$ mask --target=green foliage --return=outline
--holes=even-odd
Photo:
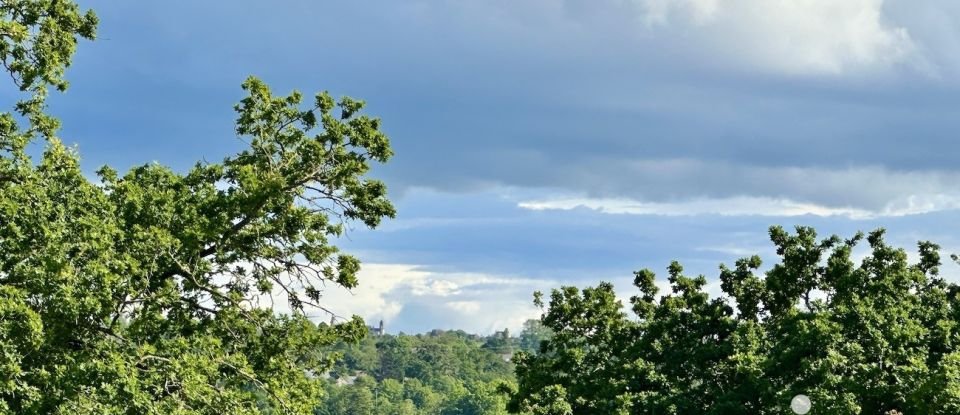
[[[78,38],[94,39],[98,22],[97,16],[91,11],[81,12],[74,2],[67,0],[1,0],[0,5],[0,61],[12,80],[14,87],[27,94],[17,105],[17,112],[29,120],[32,127],[21,133],[16,130],[14,118],[11,114],[3,114],[0,118],[0,148],[22,145],[36,132],[50,137],[60,125],[57,120],[44,114],[43,110],[48,86],[53,86],[56,90],[63,91],[69,86],[64,77],[65,70],[70,64],[78,42]]]
[[[903,413],[954,414],[959,410],[960,287],[938,277],[940,258],[936,244],[920,242],[918,262],[911,264],[905,251],[885,244],[882,229],[866,236],[869,251],[858,264],[852,259],[863,234],[844,241],[837,237],[819,240],[813,229],[799,226],[793,235],[776,226],[769,231],[780,261],[762,275],[759,256],[739,260],[732,269],[721,265],[719,278],[724,297],[712,298],[705,292],[706,278],[686,276],[677,262],[667,268],[671,292],[659,297],[653,272],[647,270],[635,273],[635,285],[640,292],[630,299],[633,317],[625,312],[610,283],[583,289],[567,287],[553,291],[541,322],[554,333],[537,354],[521,353],[515,358],[518,387],[512,395],[511,410],[548,414],[628,413],[633,414],[788,414],[791,397],[802,393],[811,397],[815,413],[879,414],[895,410]]]
[[[143,165],[123,175],[108,167],[99,169],[97,182],[83,175],[76,150],[65,147],[55,136],[57,122],[43,113],[47,86],[66,89],[65,72],[79,37],[93,38],[97,19],[68,0],[0,1],[0,57],[17,87],[29,96],[15,107],[31,126],[21,130],[13,113],[0,117],[0,414],[194,414],[311,413],[324,393],[318,375],[329,369],[336,354],[318,353],[318,347],[361,337],[367,329],[359,318],[338,326],[314,325],[306,317],[308,311],[321,309],[321,290],[327,282],[355,288],[359,260],[338,250],[332,242],[352,220],[374,227],[395,213],[382,182],[366,178],[372,164],[386,162],[393,153],[377,119],[362,114],[363,101],[320,94],[304,108],[301,93],[275,97],[264,83],[252,77],[242,84],[248,95],[237,106],[236,133],[249,144],[247,149],[218,163],[198,163],[186,173],[155,164]],[[287,302],[292,313],[277,316],[269,307],[274,297]],[[33,158],[25,148],[42,136],[44,152]]]
[[[329,397],[315,412],[320,415],[373,414],[506,415],[507,396],[499,391],[513,384],[512,365],[501,357],[498,351],[485,346],[492,341],[502,341],[503,332],[484,338],[459,331],[451,332],[435,331],[429,334],[369,337],[357,344],[341,343],[331,350],[343,356],[330,372]],[[363,405],[355,405],[369,395],[373,397],[374,407],[371,412],[358,412]]]
[[[512,354],[513,350],[516,346],[516,339],[510,337],[509,330],[505,328],[505,330],[496,332],[486,340],[483,347],[500,354]]]
[[[524,322],[523,328],[518,339],[518,345],[519,349],[527,353],[534,354],[539,353],[541,345],[544,341],[548,341],[552,336],[550,329],[543,325],[541,321],[537,319],[531,319]]]
[[[11,75],[16,86],[23,91],[42,91],[48,84],[61,91],[65,90],[68,84],[63,77],[65,69],[69,65],[76,48],[77,36],[89,39],[94,39],[98,19],[92,11],[81,13],[74,2],[62,0],[2,0],[0,4],[0,60]]]

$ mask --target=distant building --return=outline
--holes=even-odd
[[[381,336],[385,334],[384,321],[381,319],[378,327],[370,326],[368,326],[369,333],[375,336]]]

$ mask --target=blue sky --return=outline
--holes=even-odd
[[[63,140],[77,145],[89,172],[106,163],[122,169],[154,160],[183,170],[200,159],[217,160],[241,147],[233,132],[233,104],[243,96],[239,84],[250,74],[260,76],[278,92],[327,90],[367,100],[369,113],[382,117],[397,156],[372,174],[388,183],[399,217],[373,232],[357,227],[340,244],[365,260],[361,284],[352,294],[331,288],[326,299],[337,312],[385,320],[389,331],[418,332],[438,327],[481,332],[518,325],[538,312],[530,303],[532,291],[613,280],[629,298],[631,271],[647,267],[661,272],[673,258],[714,281],[718,265],[755,252],[772,260],[766,230],[769,225],[815,225],[824,236],[887,227],[890,241],[909,247],[926,238],[959,252],[960,181],[954,135],[960,128],[960,4],[939,0],[774,0],[419,0],[172,2],[82,1],[101,16],[98,41],[83,43],[68,74],[72,88],[51,100],[51,111],[64,119]],[[943,269],[951,279],[957,266]]]

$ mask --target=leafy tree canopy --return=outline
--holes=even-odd
[[[960,414],[960,287],[939,277],[940,258],[937,244],[919,242],[917,262],[910,262],[906,251],[886,244],[883,229],[868,234],[862,260],[854,260],[864,237],[861,233],[846,241],[836,236],[820,240],[813,229],[799,226],[794,234],[775,226],[769,231],[780,261],[762,274],[760,257],[739,259],[733,267],[721,266],[719,279],[724,297],[712,299],[705,290],[706,278],[687,276],[676,261],[668,267],[669,293],[660,297],[652,270],[636,271],[634,283],[639,292],[629,299],[632,313],[625,311],[608,282],[589,288],[566,287],[552,291],[547,305],[539,294],[536,301],[547,308],[540,321],[553,332],[538,354],[521,354],[516,358],[518,383],[510,408],[544,414],[790,414],[790,399],[801,393],[812,399],[814,413],[873,414],[893,413]]]
[[[180,414],[311,413],[323,392],[317,374],[329,369],[331,356],[315,353],[318,346],[364,335],[365,327],[360,319],[336,326],[316,326],[307,319],[307,311],[319,309],[325,282],[355,288],[359,260],[338,250],[333,242],[353,220],[372,227],[395,214],[382,183],[367,177],[372,164],[385,162],[393,155],[387,138],[380,130],[380,120],[361,113],[364,102],[319,93],[305,105],[299,92],[277,97],[256,77],[242,83],[247,95],[237,106],[236,134],[248,143],[247,149],[218,163],[199,163],[184,173],[156,164],[143,165],[123,174],[104,166],[93,179],[82,172],[76,150],[64,146],[56,136],[57,121],[44,114],[47,89],[65,90],[64,74],[80,38],[94,38],[97,18],[67,0],[4,0],[0,2],[0,59],[22,96],[14,112],[0,115],[0,414]],[[277,316],[269,307],[273,296],[288,302],[291,313]],[[42,155],[26,151],[30,143],[42,144]]]

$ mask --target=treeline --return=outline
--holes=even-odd
[[[687,275],[677,261],[668,266],[669,289],[662,293],[653,270],[641,270],[634,274],[635,291],[626,307],[609,282],[586,288],[562,287],[536,299],[545,310],[541,320],[554,334],[536,355],[515,356],[518,389],[507,406],[516,412],[543,415],[643,414],[850,414],[873,415],[918,414],[960,415],[960,289],[955,276],[941,276],[941,250],[935,243],[919,241],[913,259],[904,249],[886,243],[883,229],[845,239],[835,236],[820,238],[811,227],[797,227],[794,232],[772,226],[769,234],[778,255],[772,266],[764,270],[760,256],[742,258],[731,267],[721,265],[718,275],[722,296],[709,295],[706,276]]]
[[[506,330],[487,336],[469,334],[461,330],[453,331],[435,330],[425,334],[368,336],[358,343],[340,343],[328,351],[338,361],[329,372],[324,374],[326,398],[314,413],[321,415],[411,414],[473,415],[491,415],[508,414],[506,408],[508,397],[503,391],[515,389],[514,367],[510,360],[516,352],[536,353],[540,343],[549,337],[548,331],[536,320],[529,320],[518,337],[514,337]]]

